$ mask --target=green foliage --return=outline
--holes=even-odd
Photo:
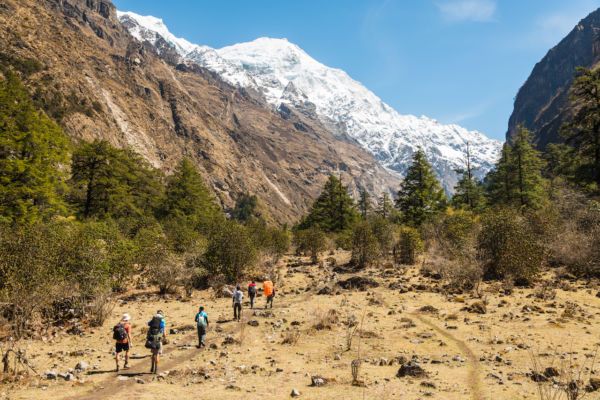
[[[544,164],[539,152],[533,147],[531,132],[520,126],[512,144],[505,143],[501,156],[494,170],[487,175],[487,195],[489,203],[495,205],[506,205],[534,209],[542,207],[547,199],[545,187],[545,181],[541,174]]]
[[[393,201],[391,199],[389,193],[385,192],[377,199],[377,205],[375,213],[380,216],[391,221],[394,221],[394,219],[397,219],[397,211],[394,207]]]
[[[258,211],[258,199],[255,195],[251,195],[246,193],[241,193],[236,200],[235,206],[231,213],[232,218],[238,221],[243,222],[248,222],[254,219],[261,219],[261,215]]]
[[[396,245],[396,252],[395,250],[396,261],[405,265],[412,265],[416,264],[418,255],[423,251],[424,245],[418,230],[409,226],[402,226],[399,231],[399,239]]]
[[[462,174],[454,188],[455,192],[452,198],[452,205],[457,208],[465,208],[471,210],[481,210],[483,207],[485,202],[484,191],[482,186],[476,179],[473,174],[473,170],[471,162],[470,145],[467,143],[465,154],[465,168],[457,170],[457,173]]]
[[[577,76],[571,88],[571,100],[574,110],[571,120],[563,125],[561,132],[567,144],[574,150],[571,164],[576,166],[572,180],[589,190],[593,191],[600,190],[600,70],[579,68]]]
[[[358,209],[363,219],[366,219],[370,214],[372,210],[371,195],[363,188],[362,187],[359,191]]]
[[[210,234],[208,247],[204,259],[204,266],[208,272],[215,275],[222,274],[231,282],[236,282],[242,277],[247,267],[251,266],[256,260],[257,253],[255,245],[251,237],[249,229],[245,226],[233,221],[227,220],[220,224],[214,226]]]
[[[378,215],[376,215],[369,218],[369,224],[378,244],[380,255],[380,257],[386,257],[392,250],[394,244],[395,238],[395,228],[394,224],[387,219]]]
[[[139,217],[151,213],[157,209],[164,190],[159,172],[153,168],[137,154],[132,151],[114,148],[107,141],[95,141],[91,143],[83,143],[74,151],[72,163],[72,200],[80,215],[85,218],[116,218]]]
[[[482,217],[482,227],[478,239],[478,247],[479,257],[483,263],[486,278],[511,278],[515,280],[528,281],[535,277],[541,267],[544,257],[544,248],[540,242],[540,237],[530,222],[528,217],[514,209],[505,207],[497,209],[491,209]]]
[[[324,232],[316,226],[313,226],[308,228],[296,230],[294,232],[293,242],[296,247],[296,251],[300,253],[310,254],[313,263],[317,263],[319,253],[327,249],[327,238]]]
[[[67,210],[61,194],[64,194],[66,176],[65,169],[68,158],[68,140],[60,128],[43,113],[35,109],[27,91],[14,73],[7,71],[4,81],[0,81],[0,221],[19,223],[30,223],[58,214],[62,214]]]
[[[323,189],[320,195],[314,203],[309,213],[299,225],[299,229],[305,229],[311,227],[316,226],[325,232],[340,232],[349,229],[358,219],[358,214],[354,202],[348,193],[347,187],[335,176],[331,175],[325,184]]]
[[[381,252],[378,240],[373,231],[372,225],[369,221],[363,220],[356,224],[353,229],[352,240],[352,256],[351,260],[352,264],[358,268],[365,268],[375,263],[380,258]]]
[[[216,203],[211,193],[204,183],[201,176],[193,164],[189,159],[184,158],[178,165],[173,174],[167,179],[165,199],[162,214],[163,218],[176,220],[180,223],[190,224],[194,227],[202,227],[207,228],[210,223],[217,219],[222,218],[222,214],[220,208]]]
[[[444,209],[446,205],[446,197],[423,151],[419,149],[418,151],[414,153],[412,163],[408,170],[400,189],[396,201],[396,205],[402,213],[402,218],[405,223],[414,226],[419,226],[426,221]]]
[[[458,258],[467,253],[476,245],[476,239],[479,229],[479,225],[476,217],[472,212],[465,210],[448,210],[437,222],[437,238],[446,255],[453,259]]]

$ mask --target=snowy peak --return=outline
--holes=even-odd
[[[196,63],[215,72],[231,84],[246,88],[251,88],[262,95],[275,109],[285,104],[318,118],[336,134],[350,137],[367,150],[384,166],[404,174],[413,154],[419,147],[424,150],[447,191],[451,192],[457,179],[455,170],[463,166],[464,151],[468,142],[472,150],[472,162],[481,178],[493,166],[499,155],[502,143],[488,138],[478,131],[470,131],[457,125],[444,125],[431,118],[400,114],[377,96],[342,70],[329,67],[317,61],[298,46],[284,39],[262,37],[250,42],[236,44],[218,49],[193,44],[170,33],[162,20],[152,17],[145,17],[129,13],[118,13],[122,23],[139,40],[156,44],[161,38],[172,46],[185,61]]]

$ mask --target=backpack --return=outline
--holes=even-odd
[[[256,286],[254,285],[250,285],[252,286],[248,286],[248,293],[251,297],[252,296],[256,295]]]
[[[148,336],[153,335],[158,335],[160,334],[161,326],[162,319],[158,317],[153,317],[149,324]]]
[[[127,339],[128,335],[126,330],[124,324],[120,323],[116,325],[115,325],[113,329],[113,339],[120,341]]]
[[[149,324],[149,327],[147,335],[147,339],[145,345],[146,348],[153,349],[159,349],[161,344],[162,338],[163,337],[160,326],[162,319],[157,317],[153,317]]]
[[[205,317],[201,314],[198,315],[197,325],[198,327],[205,328],[207,327],[207,325]]]

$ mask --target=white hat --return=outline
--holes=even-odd
[[[129,314],[125,313],[122,317],[122,321],[126,322],[130,321],[131,318]]]

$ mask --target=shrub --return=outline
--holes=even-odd
[[[255,262],[257,253],[255,245],[249,233],[248,228],[234,221],[226,221],[213,227],[209,237],[209,242],[203,263],[207,271],[212,274],[222,274],[231,282],[237,281],[244,273],[246,268]]]
[[[424,247],[423,242],[418,231],[414,228],[405,226],[400,228],[399,235],[399,239],[395,247],[395,260],[401,264],[412,265],[416,263],[418,254],[422,252]]]
[[[380,252],[382,257],[386,257],[392,250],[394,242],[395,237],[394,226],[389,220],[381,216],[377,215],[369,219],[373,234],[378,242]]]
[[[318,263],[318,254],[327,249],[327,239],[325,234],[318,227],[314,226],[306,229],[298,230],[294,232],[294,243],[297,253],[310,254],[312,263]]]
[[[371,224],[367,221],[361,221],[354,226],[352,238],[352,256],[351,260],[354,265],[359,268],[363,268],[371,265],[379,259],[380,253],[380,247],[377,238],[374,233]]]
[[[536,275],[540,268],[544,258],[544,248],[539,242],[539,237],[535,232],[530,223],[518,211],[508,208],[489,210],[482,218],[482,228],[478,238],[478,255],[484,266],[485,278],[509,278],[513,280],[528,281]]]

